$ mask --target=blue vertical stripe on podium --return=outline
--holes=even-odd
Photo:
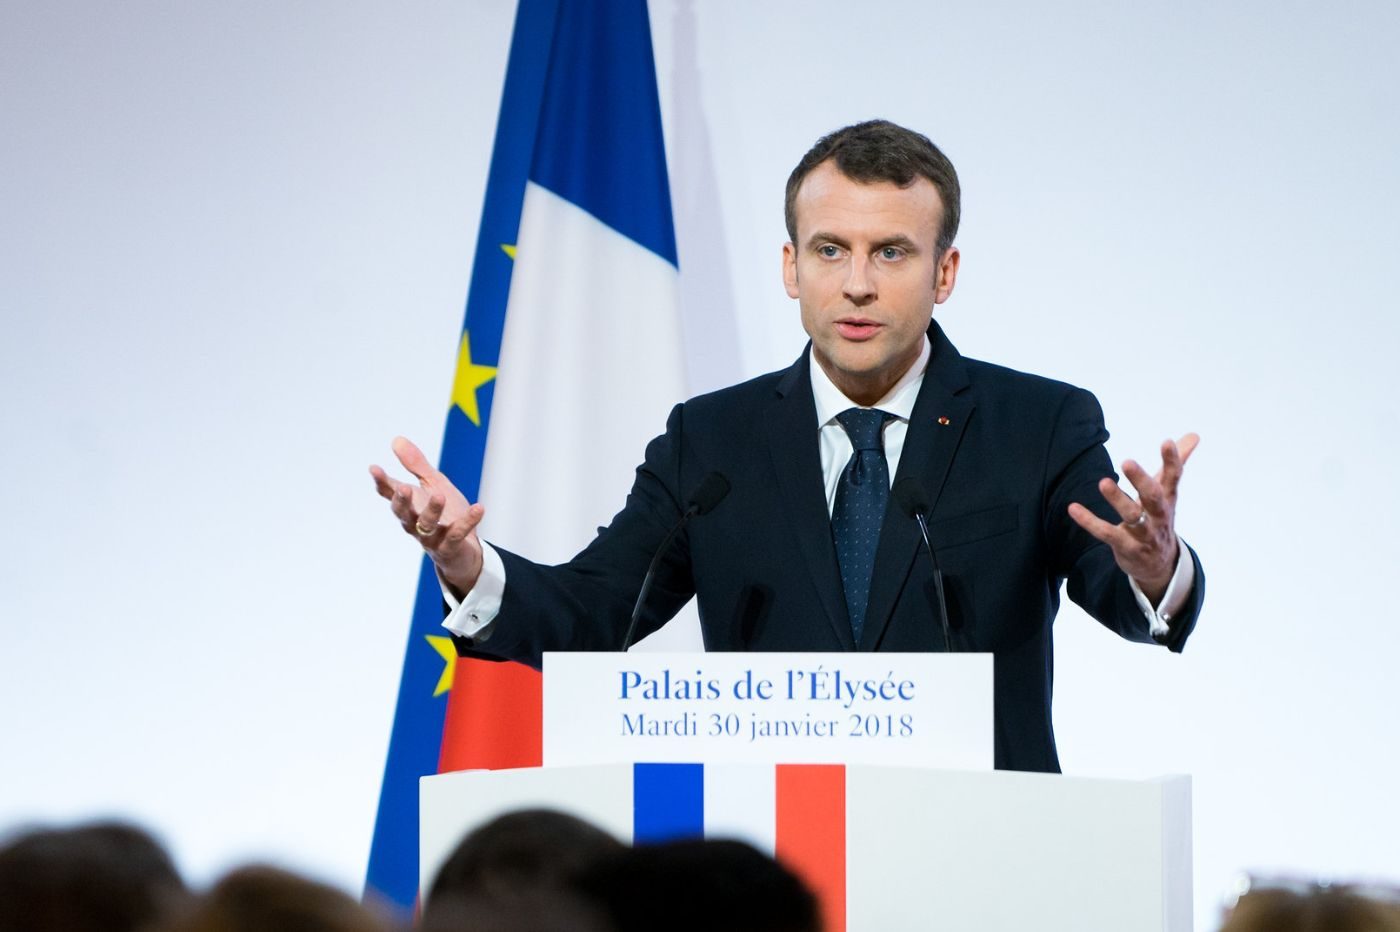
[[[633,842],[638,844],[669,841],[681,838],[702,837],[704,833],[704,769],[702,764],[657,764],[639,763],[634,765],[634,803]]]

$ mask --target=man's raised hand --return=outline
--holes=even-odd
[[[1179,555],[1174,523],[1178,487],[1185,463],[1200,441],[1198,435],[1189,432],[1178,441],[1166,440],[1161,446],[1162,468],[1155,476],[1149,476],[1136,461],[1124,461],[1122,472],[1139,494],[1136,501],[1108,477],[1100,481],[1098,489],[1123,520],[1115,525],[1101,519],[1079,503],[1069,504],[1069,514],[1084,530],[1111,547],[1118,566],[1134,580],[1154,605],[1159,603],[1173,576]]]
[[[395,480],[376,464],[369,469],[379,494],[390,502],[392,511],[406,532],[417,539],[436,565],[443,580],[463,595],[474,587],[482,568],[482,550],[476,529],[484,513],[483,505],[470,503],[445,476],[433,467],[416,445],[402,437],[396,437],[392,445],[394,454],[405,469],[417,479],[417,484]]]

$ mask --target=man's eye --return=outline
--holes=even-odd
[[[887,260],[896,260],[902,257],[903,253],[898,247],[888,246],[882,248],[879,252],[881,258]]]
[[[839,255],[839,248],[831,244],[825,244],[817,248],[818,254],[827,258],[833,258]]]

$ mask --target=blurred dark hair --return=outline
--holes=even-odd
[[[585,885],[607,908],[619,932],[662,929],[679,932],[820,932],[821,922],[816,898],[799,878],[768,855],[741,841],[696,839],[635,847],[599,866],[585,879]]]
[[[0,848],[0,916],[6,930],[44,930],[122,932],[142,928],[160,920],[183,900],[187,890],[167,852],[150,834],[135,826],[116,822],[101,822],[64,829],[31,830],[13,838]]]
[[[237,869],[224,876],[209,892],[195,900],[189,908],[161,928],[161,932],[386,932],[390,928],[386,919],[339,890],[275,867],[254,865]]]
[[[460,894],[449,892],[438,895],[424,912],[419,932],[616,932],[602,906],[579,892],[553,885],[546,885],[530,891],[497,892],[490,894]]]
[[[598,861],[625,850],[625,846],[611,835],[588,822],[557,810],[531,809],[509,813],[486,823],[466,835],[439,869],[430,889],[424,911],[425,921],[437,911],[440,900],[450,896],[481,911],[484,901],[499,897],[508,904],[517,898],[544,895],[551,890],[574,890],[578,877]]]
[[[790,241],[797,246],[796,197],[802,183],[817,166],[829,160],[844,176],[861,183],[890,182],[902,188],[913,184],[920,177],[927,179],[936,187],[944,211],[936,244],[939,257],[954,243],[960,220],[960,183],[952,162],[927,137],[886,120],[871,120],[844,127],[821,138],[802,158],[789,176],[785,193],[785,222]]]
[[[1400,932],[1400,903],[1383,901],[1359,894],[1345,887],[1315,887],[1309,890],[1279,889],[1256,889],[1242,896],[1232,909],[1220,932]]]

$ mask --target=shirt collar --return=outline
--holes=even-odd
[[[884,397],[873,406],[894,415],[905,422],[909,421],[931,354],[931,343],[925,334],[919,356]],[[819,428],[833,421],[837,415],[856,404],[842,393],[831,381],[815,358],[815,353],[810,353],[809,358],[810,374]]]

